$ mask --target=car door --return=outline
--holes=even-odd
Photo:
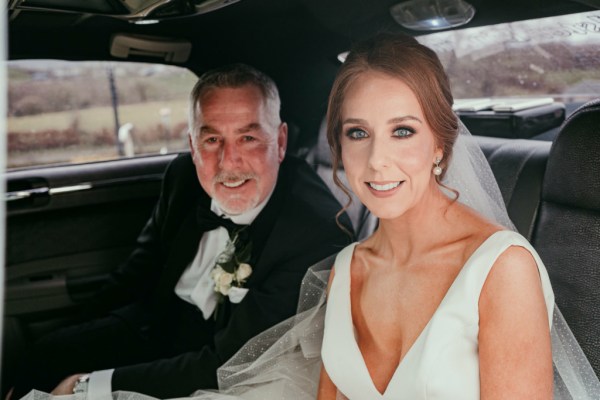
[[[80,165],[28,169],[7,174],[6,260],[5,315],[4,326],[5,332],[4,366],[13,365],[28,342],[72,319],[85,318],[85,310],[77,309],[76,303],[91,295],[110,271],[124,261],[133,247],[138,234],[147,220],[159,195],[162,175],[166,166],[175,155],[165,155]]]
[[[185,69],[185,79],[152,65],[115,67],[112,79],[113,96],[98,91],[106,89],[105,65],[100,64],[101,71],[90,71],[90,65],[20,62],[9,73],[8,160],[4,198],[6,209],[5,294],[2,382],[12,382],[10,375],[27,345],[42,335],[68,323],[84,320],[91,315],[79,304],[93,294],[110,272],[128,257],[160,194],[162,176],[168,164],[179,152],[187,151],[187,124],[185,108],[188,94],[195,81],[195,75]],[[175,87],[178,82],[178,89],[165,96],[166,90],[157,91],[162,97],[153,97],[149,92],[157,87]],[[50,105],[46,103],[57,98],[66,104]],[[90,74],[98,77],[99,83],[90,82]],[[87,85],[74,84],[80,77]],[[129,71],[137,74],[133,77],[122,75]],[[140,92],[133,97],[128,92],[133,90]],[[120,90],[118,84],[124,82],[127,86]],[[114,102],[118,93],[121,103]],[[69,96],[59,97],[65,90]]]

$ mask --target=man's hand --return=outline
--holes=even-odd
[[[52,390],[51,395],[68,395],[73,394],[73,389],[79,377],[85,375],[84,373],[75,374],[70,376],[66,378],[57,386]]]

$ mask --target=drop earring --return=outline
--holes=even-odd
[[[435,161],[435,166],[433,169],[433,173],[435,176],[439,176],[442,174],[443,168],[439,166],[440,163],[442,159],[439,157],[437,157]]]

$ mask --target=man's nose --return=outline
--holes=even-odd
[[[240,164],[242,160],[241,154],[236,143],[229,141],[225,141],[222,146],[221,152],[220,163],[221,168],[227,168],[234,167]]]

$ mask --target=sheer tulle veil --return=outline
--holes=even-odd
[[[333,256],[311,267],[303,280],[297,314],[253,338],[218,370],[219,391],[198,391],[191,396],[198,400],[219,399],[315,399],[321,365],[320,353],[323,333],[325,308],[325,293],[330,269],[335,261]],[[461,123],[458,137],[454,145],[453,152],[443,184],[459,193],[458,201],[469,206],[488,218],[509,229],[515,229],[508,216],[500,191],[487,161],[478,145],[465,127]],[[554,369],[554,399],[600,399],[600,383],[594,372],[557,307],[555,306],[552,324],[552,338]],[[134,393],[116,392],[112,397],[124,400],[147,399],[151,397]],[[31,399],[45,398],[49,395],[33,392],[26,396]],[[454,193],[446,189],[447,196],[454,197]]]

